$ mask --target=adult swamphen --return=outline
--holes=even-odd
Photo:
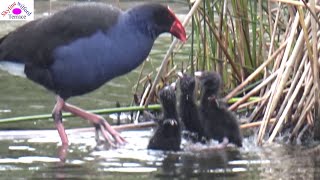
[[[180,150],[181,138],[181,129],[180,122],[177,116],[176,105],[176,99],[175,90],[173,86],[167,86],[165,87],[159,91],[159,97],[162,108],[162,114],[163,112],[162,118],[158,120],[157,125],[157,127],[151,139],[149,140],[148,149],[165,150],[169,150],[176,151]]]
[[[200,106],[199,112],[200,118],[204,133],[207,138],[212,138],[217,140],[222,143],[226,137],[228,141],[238,146],[242,146],[242,138],[236,116],[232,112],[228,110],[226,104],[218,99],[219,90],[221,85],[221,79],[219,74],[214,72],[202,72],[201,74],[197,74],[200,76],[201,91]]]
[[[64,102],[70,97],[84,94],[92,91],[98,88],[111,79],[129,72],[141,64],[148,55],[152,47],[155,40],[161,33],[168,32],[183,41],[186,41],[186,36],[185,29],[175,15],[169,8],[159,4],[143,4],[124,11],[117,8],[100,3],[85,3],[69,7],[50,16],[41,18],[30,22],[16,29],[0,39],[0,67],[10,72],[17,73],[17,69],[23,75],[57,94],[55,106],[52,113],[55,124],[63,144],[68,144],[68,139],[62,121],[61,111],[67,111],[83,118],[91,121],[96,128],[108,142],[113,143],[109,136],[110,134],[118,144],[124,143],[125,140],[100,116],[89,113],[79,108]]]
[[[186,130],[191,132],[187,134],[188,139],[190,139],[194,141],[201,141],[201,140],[203,136],[203,130],[199,117],[198,107],[194,96],[195,92],[195,87],[196,83],[195,78],[185,73],[181,73],[179,72],[178,74],[179,78],[179,82],[178,84],[180,91],[178,110],[178,113],[179,117],[183,123]]]

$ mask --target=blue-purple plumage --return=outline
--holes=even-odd
[[[170,31],[176,18],[167,7],[157,4],[150,4],[140,5],[125,11],[100,3],[85,3],[83,4],[74,6],[58,12],[52,16],[46,17],[30,22],[10,33],[0,40],[0,61],[9,61],[21,63],[25,65],[25,73],[28,78],[40,84],[53,91],[65,99],[74,96],[86,93],[96,89],[111,79],[129,72],[141,64],[147,57],[152,47],[155,40],[161,33]]]
[[[61,140],[64,145],[68,145],[68,139],[62,121],[61,111],[66,111],[83,118],[91,121],[95,127],[97,132],[96,135],[102,134],[105,140],[112,144],[113,143],[109,136],[110,134],[116,142],[122,144],[126,142],[103,118],[66,103],[65,100],[73,96],[85,94],[98,88],[111,79],[129,72],[141,64],[148,55],[156,38],[162,33],[169,32],[181,40],[186,42],[186,34],[183,26],[170,9],[160,4],[142,4],[125,11],[121,11],[120,9],[100,3],[82,3],[57,12],[51,16],[45,17],[29,22],[6,35],[0,39],[0,69],[4,69],[10,72],[13,70],[22,71],[14,74],[25,74],[28,78],[52,91],[57,94],[56,100],[56,104],[53,110],[52,115]]]

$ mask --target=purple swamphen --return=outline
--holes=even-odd
[[[47,17],[40,18],[25,24],[0,39],[0,69],[4,69],[12,73],[23,75],[53,92],[57,95],[56,102],[52,114],[54,121],[62,142],[64,145],[68,144],[68,139],[62,121],[62,111],[66,111],[91,121],[95,127],[97,132],[100,132],[106,140],[112,144],[113,142],[109,135],[111,135],[116,142],[121,144],[126,141],[100,116],[89,113],[79,108],[65,102],[68,98],[90,92],[98,88],[111,79],[129,72],[141,64],[147,57],[156,39],[161,33],[168,32],[182,41],[186,42],[186,35],[185,30],[181,23],[174,14],[168,7],[158,4],[144,4],[136,6],[125,11],[119,9],[102,3],[84,3],[73,6],[67,8]]]
[[[200,79],[201,91],[200,105],[199,110],[199,114],[201,122],[206,138],[212,138],[220,142],[224,142],[227,137],[228,142],[232,143],[238,146],[242,146],[242,137],[237,119],[235,115],[230,111],[228,109],[225,103],[218,99],[219,90],[222,83],[221,77],[218,73],[214,72],[203,72],[198,75]]]
[[[176,101],[175,88],[171,86],[167,86],[165,87],[159,91],[159,97],[162,108],[162,118],[158,120],[157,125],[157,127],[151,139],[149,140],[148,149],[163,150],[169,150],[176,151],[180,150],[181,138],[181,128],[180,124],[181,124],[177,116],[176,105]]]

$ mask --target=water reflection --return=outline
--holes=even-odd
[[[240,151],[231,151],[223,150],[208,152],[209,151],[195,153],[186,151],[174,152],[153,151],[146,149],[149,139],[152,133],[150,129],[146,129],[138,131],[132,131],[122,132],[122,134],[130,143],[118,148],[110,149],[106,149],[101,145],[97,146],[91,133],[84,133],[80,135],[77,133],[68,134],[70,138],[75,140],[69,147],[65,149],[68,155],[61,161],[59,158],[59,139],[55,142],[42,142],[32,137],[19,141],[3,143],[0,149],[1,156],[0,161],[0,171],[11,176],[18,177],[17,174],[24,174],[28,177],[35,178],[65,178],[88,177],[92,178],[97,177],[114,177],[130,175],[137,177],[157,177],[161,178],[178,177],[196,177],[200,176],[207,177],[214,177],[218,174],[233,173],[233,167],[228,164],[231,160],[236,160],[240,158]],[[47,131],[41,139],[49,138],[56,133],[53,129],[51,132]]]
[[[179,178],[177,179],[198,178],[206,179],[209,178],[238,179],[242,178],[247,179],[288,179],[307,179],[319,177],[320,159],[318,157],[319,147],[311,150],[309,148],[276,144],[263,147],[247,148],[252,146],[252,142],[244,141],[244,147],[239,149],[234,148],[220,149],[209,148],[210,146],[199,146],[197,151],[187,147],[191,145],[185,142],[183,151],[171,152],[148,150],[146,148],[153,131],[149,129],[138,130],[122,132],[122,135],[127,139],[129,143],[123,146],[116,148],[105,148],[104,144],[96,145],[93,129],[87,132],[83,131],[70,131],[69,134],[72,143],[66,150],[67,156],[61,161],[59,157],[59,138],[51,142],[45,142],[46,138],[50,139],[56,135],[56,130],[46,131],[38,131],[38,134],[42,134],[41,138],[25,135],[24,138],[13,140],[1,140],[0,153],[0,173],[3,177],[28,178],[32,179],[37,178],[81,178],[97,179],[100,178],[127,178],[152,179],[156,178],[165,179]],[[0,135],[0,139],[3,139],[4,135]]]

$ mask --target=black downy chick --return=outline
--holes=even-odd
[[[171,86],[166,86],[166,87],[160,90],[159,93],[159,97],[163,112],[163,116],[158,122],[158,126],[149,142],[148,147],[148,149],[165,150],[169,150],[176,151],[180,150],[181,138],[181,130],[180,123],[177,117],[176,104],[176,100],[175,89]]]
[[[214,72],[203,72],[200,76],[201,91],[200,110],[199,114],[206,138],[212,138],[219,141],[219,142],[223,142],[226,137],[229,142],[234,144],[240,147],[242,146],[242,136],[240,132],[239,125],[236,116],[232,112],[228,110],[226,104],[218,99],[219,90],[222,82],[219,74]]]
[[[194,92],[196,83],[195,78],[187,74],[177,73],[180,78],[179,85],[180,91],[179,102],[178,111],[178,115],[180,119],[184,124],[185,129],[190,132],[191,132],[190,138],[194,141],[201,141],[202,138],[204,134],[203,133],[203,129],[200,122],[198,111],[198,107],[195,101]]]

